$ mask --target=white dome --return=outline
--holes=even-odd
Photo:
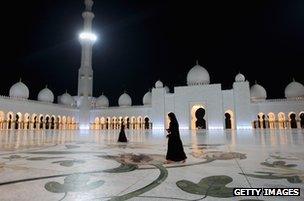
[[[163,88],[163,84],[159,79],[155,84],[155,88]]]
[[[286,86],[285,91],[285,97],[288,98],[295,98],[304,97],[304,87],[301,83],[297,82],[294,80]]]
[[[53,103],[54,101],[54,95],[52,91],[46,87],[46,88],[43,89],[39,92],[38,97],[38,101],[47,102]]]
[[[165,88],[166,93],[170,93],[170,88],[167,86],[163,87]]]
[[[28,88],[23,82],[19,81],[19,82],[14,84],[10,89],[9,92],[9,96],[13,98],[17,98],[28,99],[29,97],[29,90]]]
[[[151,105],[152,101],[152,94],[149,90],[143,97],[143,104],[146,105]]]
[[[239,73],[235,76],[235,82],[244,82],[245,80],[245,76],[243,74]]]
[[[96,102],[96,106],[99,107],[108,107],[109,106],[109,102],[108,98],[104,95],[103,94],[97,98]]]
[[[198,63],[188,72],[187,77],[187,85],[198,85],[209,84],[210,82],[210,77],[208,72],[205,68],[201,66]]]
[[[75,101],[71,95],[66,92],[66,94],[65,92],[62,96],[61,94],[60,101],[61,103],[65,105],[73,105]]]
[[[130,96],[126,93],[123,93],[119,98],[118,102],[119,106],[130,106],[132,105],[132,101]]]
[[[267,94],[265,88],[262,86],[256,83],[256,84],[251,87],[250,89],[250,93],[251,99],[256,100],[265,100],[267,98]]]

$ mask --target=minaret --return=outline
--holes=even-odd
[[[89,128],[90,108],[90,102],[88,98],[92,96],[93,88],[93,81],[92,58],[92,48],[97,38],[92,32],[92,22],[94,17],[94,13],[92,12],[93,0],[85,0],[84,2],[86,7],[85,11],[81,14],[84,20],[84,28],[83,32],[79,35],[79,39],[82,47],[81,58],[81,66],[79,70],[78,81],[78,87],[79,105],[80,113],[79,118],[80,124],[80,128]]]
[[[83,19],[84,17],[84,28],[83,32],[79,35],[80,42],[82,47],[81,60],[81,66],[79,70],[78,81],[78,96],[92,96],[93,86],[93,80],[92,59],[92,49],[93,45],[96,40],[96,36],[92,33],[92,23],[94,16],[93,12],[92,11],[93,1],[91,0],[85,0],[85,3],[86,9],[82,14]]]

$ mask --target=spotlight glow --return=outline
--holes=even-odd
[[[97,36],[93,33],[88,32],[84,32],[79,34],[79,39],[82,40],[86,40],[94,42],[97,40]]]

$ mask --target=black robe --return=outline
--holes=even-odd
[[[179,127],[177,123],[173,123],[171,122],[168,130],[169,134],[166,136],[169,138],[168,141],[168,146],[166,158],[168,160],[174,161],[176,162],[185,160],[187,158],[183,148],[182,140],[181,142],[179,131]]]
[[[124,125],[122,125],[121,128],[119,135],[118,142],[127,142],[127,140],[124,129]]]

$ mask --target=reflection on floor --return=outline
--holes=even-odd
[[[134,200],[138,201],[153,200],[238,200],[304,200],[304,134],[302,130],[290,130],[274,131],[270,130],[252,131],[185,131],[181,131],[181,136],[188,159],[185,163],[164,164],[167,145],[166,134],[162,131],[126,131],[129,143],[117,143],[118,131],[0,131],[0,200],[23,200],[39,201],[80,200]],[[232,197],[232,190],[236,187],[294,187],[301,188],[301,197]]]

